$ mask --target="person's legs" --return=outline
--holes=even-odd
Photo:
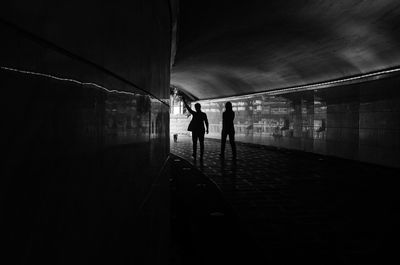
[[[227,135],[228,134],[224,131],[222,131],[221,136],[221,151],[220,156],[223,157],[224,157],[225,147]]]
[[[232,151],[233,160],[234,159],[236,159],[236,149],[235,138],[235,134],[236,133],[232,132],[230,133],[229,134],[229,139]]]
[[[198,136],[200,144],[200,157],[201,161],[203,159],[204,149],[204,133],[200,133]]]
[[[192,141],[193,151],[192,155],[195,159],[196,158],[197,146],[197,139],[198,137],[196,133],[194,132],[192,132]]]

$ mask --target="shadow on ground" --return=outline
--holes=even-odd
[[[399,170],[365,163],[295,151],[274,149],[265,146],[238,144],[238,159],[235,164],[228,155],[225,161],[219,161],[219,141],[206,139],[204,163],[200,164],[191,159],[191,146],[190,139],[181,138],[176,142],[171,143],[171,151],[190,162],[181,161],[174,166],[176,177],[173,182],[175,196],[173,202],[176,216],[175,233],[183,236],[180,242],[185,245],[184,253],[200,264],[212,264],[207,260],[214,255],[225,263],[240,260],[244,264],[400,264],[400,258],[397,253],[400,230],[398,186],[400,187]],[[209,212],[227,211],[223,218],[213,218]],[[198,183],[206,183],[205,188]],[[201,253],[207,253],[205,258]]]

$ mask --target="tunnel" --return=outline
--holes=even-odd
[[[0,7],[0,83],[2,91],[2,141],[1,186],[2,260],[15,264],[309,264],[400,264],[398,255],[399,219],[400,125],[400,3],[395,0],[365,1],[296,0],[280,1],[175,0],[92,1],[6,1]],[[199,134],[191,125],[200,114],[202,130]],[[232,118],[231,131],[226,131],[228,113]]]

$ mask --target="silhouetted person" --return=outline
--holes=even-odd
[[[205,131],[208,135],[209,131],[209,125],[208,121],[207,116],[204,112],[201,111],[201,105],[198,103],[195,104],[195,107],[196,111],[193,111],[189,105],[186,102],[184,97],[182,97],[184,103],[187,109],[192,115],[193,116],[191,121],[189,125],[188,131],[192,132],[193,153],[192,155],[194,159],[196,159],[197,145],[197,140],[199,140],[200,144],[200,158],[201,162],[203,160],[204,150],[204,139]],[[205,130],[204,123],[206,127],[206,129]]]
[[[233,159],[236,159],[236,150],[235,137],[235,133],[233,121],[235,117],[235,114],[232,109],[232,103],[228,101],[225,105],[225,111],[223,112],[223,116],[221,142],[221,155],[220,153],[221,158],[224,158],[226,139],[229,134],[229,139],[232,151]]]

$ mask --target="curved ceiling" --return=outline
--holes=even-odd
[[[325,81],[384,69],[400,65],[400,0],[286,0],[259,0],[255,1],[249,0],[244,2],[221,0],[217,1],[213,0],[196,1],[180,0],[179,40],[176,58],[172,71],[171,84],[199,99],[215,98],[260,92],[274,89]]]

